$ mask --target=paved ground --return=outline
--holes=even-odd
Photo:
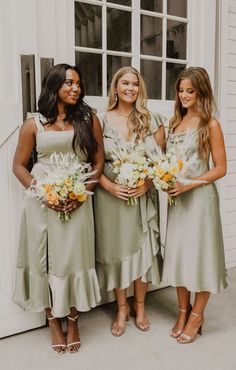
[[[229,287],[219,295],[212,296],[207,308],[202,336],[192,344],[180,345],[169,336],[169,331],[175,320],[177,310],[175,292],[174,288],[167,288],[148,293],[147,300],[147,310],[151,324],[151,331],[144,333],[137,330],[132,319],[129,323],[125,334],[119,338],[114,338],[109,331],[111,322],[116,308],[113,303],[98,307],[90,312],[81,314],[79,323],[82,343],[80,351],[76,354],[56,355],[50,348],[49,329],[46,327],[0,340],[0,370],[105,370],[221,370],[236,370],[236,268],[229,270]]]

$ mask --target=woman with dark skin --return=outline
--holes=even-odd
[[[100,299],[100,293],[94,265],[94,228],[91,196],[81,204],[77,199],[69,200],[66,204],[52,205],[46,203],[44,208],[37,200],[24,198],[20,236],[20,242],[17,265],[17,279],[15,299],[23,308],[36,312],[45,310],[52,336],[52,346],[54,351],[60,354],[64,353],[66,348],[70,352],[77,352],[80,346],[80,339],[77,325],[78,311],[86,311],[95,306]],[[13,172],[25,188],[31,187],[45,174],[45,170],[50,164],[50,155],[55,152],[76,154],[80,161],[91,163],[92,167],[96,172],[90,179],[98,179],[103,169],[104,159],[102,133],[97,117],[93,114],[91,108],[83,101],[84,91],[81,74],[78,68],[65,64],[58,64],[49,71],[44,80],[38,103],[38,112],[30,114],[28,119],[24,123],[21,128],[13,164]],[[28,171],[27,166],[31,153],[36,148],[38,159],[31,172]],[[57,211],[64,211],[73,214],[71,220],[64,222],[57,219]],[[60,318],[67,316],[67,341],[64,339]],[[94,182],[86,185],[87,190],[93,190]]]

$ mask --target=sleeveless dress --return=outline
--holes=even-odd
[[[117,198],[101,187],[97,185],[94,197],[95,225],[96,247],[96,266],[100,287],[110,291],[115,288],[119,288],[123,289],[129,287],[133,281],[141,277],[143,282],[150,282],[156,286],[160,281],[157,260],[156,256],[159,248],[157,240],[159,234],[157,208],[157,192],[152,188],[144,195],[138,198],[138,205],[127,205],[125,201]],[[115,183],[115,176],[112,169],[112,162],[111,151],[114,147],[117,140],[123,141],[123,139],[119,138],[116,130],[110,127],[105,114],[97,115],[102,125],[105,153],[105,162],[104,175]],[[159,127],[161,123],[157,117],[152,116],[152,119],[149,132],[144,141],[146,148],[150,151],[157,147],[153,134]]]
[[[162,281],[175,287],[180,286],[186,287],[190,291],[195,292],[208,291],[212,293],[217,293],[223,288],[227,287],[222,229],[220,215],[218,191],[215,184],[211,183],[190,190],[176,197],[176,205],[169,206],[168,213],[167,230]],[[198,152],[198,133],[197,129],[191,129],[186,133],[182,133],[170,134],[167,141],[167,151],[174,145],[182,145],[185,141],[186,135],[188,132],[188,139],[187,158],[189,159]],[[202,160],[198,154],[194,169],[189,177],[199,176],[210,169],[207,161]]]
[[[42,207],[38,200],[26,198],[23,201],[23,205],[20,232],[20,237],[17,264],[16,286],[14,299],[22,308],[35,312],[43,311],[47,307],[51,307],[53,317],[64,317],[70,313],[70,307],[76,307],[78,311],[87,311],[100,301],[100,292],[95,267],[94,236],[94,225],[91,195],[82,206],[73,212],[71,220],[65,222],[57,220],[57,213],[47,207]],[[54,152],[73,153],[72,146],[73,131],[45,131],[43,125],[47,121],[45,117],[38,113],[31,113],[27,118],[33,117],[37,126],[36,147],[38,159],[32,170],[32,175],[39,178],[44,175],[46,166],[50,166],[50,155]],[[86,157],[79,152],[80,161],[86,161]]]

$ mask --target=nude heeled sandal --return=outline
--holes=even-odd
[[[55,353],[59,354],[60,355],[64,354],[66,349],[66,344],[54,344],[52,345],[51,346],[51,347]],[[52,316],[51,317],[47,317],[48,323],[53,320],[56,320],[57,318]]]
[[[79,339],[78,341],[72,342],[71,343],[67,343],[67,346],[66,346],[69,353],[74,353],[78,352],[79,348],[80,348],[81,342]],[[68,320],[73,321],[75,323],[77,323],[78,315],[74,317],[67,316]]]
[[[200,336],[202,333],[202,325],[204,320],[203,315],[204,314],[199,314],[192,311],[191,311],[190,315],[194,316],[195,317],[200,317],[202,318],[201,323],[198,329],[194,335],[192,336],[189,335],[183,332],[181,334],[177,339],[177,342],[180,344],[187,344],[192,343],[196,338],[198,333]]]
[[[119,326],[117,320],[114,320],[111,327],[111,334],[116,337],[123,335],[126,329],[126,325],[122,326],[120,324]],[[126,316],[126,322],[130,320],[130,308],[128,304],[129,303],[126,303],[118,305],[118,307],[125,307],[126,305],[126,311],[127,309]]]
[[[139,330],[144,331],[148,331],[150,328],[150,323],[145,313],[145,317],[144,320],[138,321],[137,322],[137,317],[135,305],[138,304],[142,304],[145,302],[143,301],[139,301],[135,300],[132,305],[132,308],[131,315],[135,317],[135,325]]]
[[[177,327],[176,328],[176,324],[172,329],[170,333],[170,336],[175,339],[179,337],[181,334],[184,328],[182,330]],[[185,313],[186,313],[185,325],[187,323],[190,313],[192,309],[192,307],[190,303],[189,308],[183,308],[179,307],[179,311]]]

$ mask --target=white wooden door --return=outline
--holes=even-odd
[[[0,338],[41,326],[45,324],[45,317],[43,313],[39,314],[26,312],[14,303],[12,299],[15,285],[15,271],[19,231],[22,187],[12,173],[12,161],[18,136],[19,126],[23,119],[21,71],[21,55],[34,55],[35,61],[36,93],[37,96],[41,88],[40,63],[40,57],[53,58],[55,63],[61,62],[74,63],[73,44],[73,0],[9,0],[0,2],[0,125],[0,247]]]

